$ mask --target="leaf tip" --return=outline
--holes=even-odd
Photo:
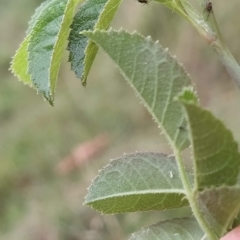
[[[81,82],[82,86],[85,87],[86,87],[87,83],[86,79],[84,77],[83,80]]]
[[[196,92],[193,86],[187,86],[189,87],[184,87],[181,93],[177,96],[176,97],[175,99],[183,103],[193,104],[197,104],[198,102],[198,98],[196,94]]]

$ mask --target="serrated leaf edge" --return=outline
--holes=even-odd
[[[95,29],[92,31],[84,31],[80,32],[81,34],[86,35],[89,33],[92,34],[99,33],[97,32],[104,33],[112,33],[123,34],[121,33],[129,34],[132,36],[138,36],[145,39],[147,42],[151,42],[153,43],[163,51],[168,53],[171,59],[177,63],[182,69],[191,82],[191,85],[188,86],[189,88],[192,87],[195,89],[194,84],[191,78],[191,77],[186,71],[182,64],[177,61],[176,57],[171,55],[168,48],[163,48],[159,43],[159,41],[153,41],[151,36],[144,37],[144,36],[139,33],[135,30],[131,33],[121,27],[119,30],[115,30],[111,28],[108,30],[103,30]],[[145,106],[148,111],[153,117],[153,119],[162,130],[162,131],[167,139],[169,144],[172,149],[177,149],[177,148],[174,142],[168,135],[165,130],[165,129],[162,125],[157,119],[157,118],[150,108],[144,101],[144,100],[135,88],[131,81],[128,81],[128,77],[126,77],[125,73],[121,71],[121,70],[115,62],[116,61],[112,61],[114,65],[115,66],[116,66],[127,81],[126,81],[134,90],[136,95],[140,100],[143,105]],[[182,146],[178,147],[181,148],[181,147]]]
[[[90,185],[87,189],[87,192],[93,186],[95,181],[99,178],[101,174],[109,168],[113,166],[112,165],[120,159],[121,159],[126,156],[136,156],[136,154],[144,154],[146,153],[159,154],[167,158],[173,159],[173,158],[175,159],[174,155],[169,155],[162,153],[154,151],[147,151],[143,152],[135,151],[135,153],[122,153],[124,154],[120,157],[114,158],[109,160],[111,161],[101,169],[98,170],[98,175],[94,178],[91,180],[91,184]],[[167,192],[168,193],[177,193],[186,195],[186,193],[184,189],[183,190],[175,191],[170,192],[172,191]],[[83,205],[89,205],[85,200],[87,199],[88,195],[88,194],[84,197],[84,201]],[[102,199],[106,199],[104,198],[98,198],[98,200]],[[143,191],[143,193],[146,193],[148,191]],[[95,201],[93,201],[89,203],[97,202]],[[113,195],[116,196],[118,196],[118,194]],[[122,196],[122,194],[119,194],[119,196]],[[166,192],[165,190],[163,193],[167,193]],[[156,193],[158,193],[159,192],[157,190]],[[160,194],[162,192],[160,191],[159,191]],[[125,194],[128,195],[132,195],[130,194]],[[137,191],[140,192],[142,191]],[[110,196],[109,194],[108,196]]]

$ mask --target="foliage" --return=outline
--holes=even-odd
[[[116,0],[103,1],[89,0],[82,4],[75,15],[75,11],[82,0],[47,0],[37,9],[30,22],[26,37],[20,46],[12,62],[11,69],[16,76],[26,84],[32,86],[53,105],[57,77],[66,42],[68,40],[69,59],[72,69],[84,85],[99,47],[103,49],[116,65],[126,80],[135,91],[163,132],[172,148],[174,156],[170,156],[160,153],[147,152],[128,154],[113,161],[100,172],[91,185],[84,203],[105,214],[114,213],[172,209],[189,205],[195,218],[172,219],[149,227],[133,235],[130,239],[154,239],[164,239],[163,232],[173,239],[203,239],[205,235],[209,240],[218,239],[239,222],[240,202],[239,174],[240,162],[240,156],[237,144],[232,134],[221,121],[214,116],[211,112],[200,107],[195,88],[182,66],[158,42],[154,42],[150,37],[145,38],[138,33],[129,33],[123,30],[107,30],[121,2]],[[238,86],[240,86],[240,68],[223,41],[215,18],[211,2],[203,0],[199,2],[203,11],[199,12],[186,0],[156,0],[189,21],[214,49],[222,63]],[[190,145],[192,150],[193,171],[186,170],[181,152]]]

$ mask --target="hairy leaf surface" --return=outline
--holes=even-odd
[[[33,83],[36,87],[39,92],[43,93],[44,97],[53,105],[55,86],[60,65],[63,51],[65,47],[65,42],[67,38],[69,30],[69,27],[72,21],[72,17],[76,6],[77,0],[52,0],[46,9],[39,15],[37,20],[35,24],[32,29],[28,47],[29,55],[29,71]]]
[[[182,207],[188,205],[188,201],[184,198],[185,194],[178,171],[176,162],[174,157],[169,157],[160,153],[145,152],[147,153],[141,153],[127,154],[122,157],[112,161],[111,163],[104,168],[94,180],[88,191],[88,193],[84,204],[88,205],[99,211],[107,214],[114,213],[130,212],[154,210],[161,210]]]
[[[17,76],[19,80],[23,81],[23,83],[28,84],[26,85],[32,86],[31,76],[28,72],[28,64],[29,66],[28,57],[28,47],[30,36],[31,31],[38,18],[41,14],[49,5],[52,0],[48,0],[48,1],[43,2],[36,10],[29,23],[29,27],[27,31],[27,35],[24,40],[19,47],[19,48],[16,53],[12,60],[10,69],[11,69],[15,76]]]
[[[240,156],[237,143],[234,141],[232,133],[227,129],[221,121],[212,115],[212,113],[199,107],[196,103],[196,98],[193,92],[186,90],[179,98],[183,105],[186,112],[188,124],[193,151],[193,155],[195,167],[195,189],[204,189],[205,187],[220,186],[224,184],[229,185],[233,185],[237,183],[240,165]]]
[[[197,194],[197,198],[198,204],[203,215],[208,224],[214,231],[219,238],[223,236],[231,226],[240,209],[240,187],[230,187],[225,186],[211,189],[207,189]]]
[[[31,18],[31,20],[29,22],[29,26],[27,32],[27,34],[29,34],[37,21],[39,17],[45,10],[46,9],[50,6],[51,6],[51,2],[54,0],[47,0],[43,2],[35,11],[35,12]]]
[[[163,221],[145,228],[133,234],[132,235],[129,240],[199,240],[203,239],[204,233],[194,218],[181,218],[177,219],[173,219],[165,221]]]
[[[109,26],[119,7],[121,0],[88,0],[80,9],[78,13],[75,16],[71,27],[72,29],[70,33],[69,39],[68,50],[70,51],[69,60],[71,63],[72,70],[73,70],[78,78],[81,78],[83,85],[85,85],[87,80],[88,75],[98,50],[97,45],[89,40],[86,36],[79,33],[84,30],[102,29],[106,30]]]
[[[171,57],[167,50],[165,50],[157,43],[136,33],[131,34],[124,31],[99,31],[97,30],[93,32],[83,32],[88,37],[104,50],[117,65],[125,78],[136,91],[141,98],[156,121],[161,127],[164,133],[172,146],[182,150],[187,147],[189,143],[188,138],[188,133],[181,127],[185,125],[184,112],[179,102],[175,101],[174,97],[181,92],[183,87],[191,85],[191,82],[189,77],[175,59]]]
[[[85,50],[89,42],[88,38],[80,33],[81,31],[86,30],[92,30],[98,19],[100,14],[102,11],[107,0],[88,0],[82,5],[77,13],[74,17],[73,21],[71,25],[71,31],[69,37],[68,49],[70,53],[69,54],[69,62],[70,60],[72,70],[73,70],[78,78],[81,78],[83,73],[84,65],[85,54]]]
[[[109,28],[110,24],[116,13],[122,1],[123,0],[108,0],[107,3],[96,24],[95,29],[103,30],[107,30]],[[98,47],[94,42],[90,41],[86,49],[86,57],[84,63],[84,71],[82,77],[82,82],[85,86],[87,79],[88,75],[94,59],[97,53],[98,49]]]

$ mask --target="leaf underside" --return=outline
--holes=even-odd
[[[192,99],[190,98],[191,92],[188,90],[189,94],[186,98],[187,92],[183,93],[179,98],[183,105],[186,112],[191,143],[192,143],[194,166],[195,164],[195,188],[200,190],[209,187],[227,185],[233,185],[237,183],[240,165],[240,156],[237,143],[234,141],[232,133],[228,130],[220,120],[214,117],[212,113],[199,107],[199,106],[194,103],[196,98],[192,92]]]
[[[177,165],[175,159],[159,153],[145,152],[147,153],[141,153],[127,154],[122,157],[112,161],[111,163],[104,168],[94,180],[90,187],[84,204],[88,205],[101,212],[108,214],[114,213],[159,210],[178,208],[188,205],[188,201],[184,198],[185,194],[178,171]]]
[[[94,27],[107,1],[108,0],[88,0],[81,6],[78,12],[74,15],[73,21],[71,25],[71,29],[68,40],[69,41],[67,49],[69,50],[69,60],[72,69],[75,73],[78,78],[82,77],[84,67],[85,51],[86,48],[89,43],[88,38],[80,33],[81,31],[86,30],[92,30]]]
[[[145,228],[133,234],[132,235],[129,240],[200,240],[204,237],[204,233],[194,218],[180,218],[178,219],[173,219],[165,221],[163,221]]]
[[[122,1],[123,0],[108,0],[105,5],[103,10],[99,16],[99,18],[94,27],[94,29],[105,30],[107,30],[109,27]],[[82,85],[86,85],[88,75],[98,50],[98,46],[93,42],[89,41],[85,51],[84,67],[82,75]]]
[[[53,0],[48,8],[43,11],[42,12],[33,28],[32,27],[31,35],[28,47],[29,55],[29,68],[28,70],[31,76],[32,81],[38,91],[43,94],[46,99],[53,105],[54,94],[56,81],[61,61],[62,54],[65,47],[65,42],[67,38],[68,34],[68,30],[72,20],[73,13],[75,9],[76,4],[74,0]]]
[[[25,84],[29,85],[31,87],[33,86],[30,75],[28,72],[28,64],[29,66],[28,57],[28,49],[29,41],[31,36],[30,34],[32,29],[41,13],[50,6],[51,5],[49,5],[52,0],[48,0],[48,1],[43,2],[36,10],[29,23],[29,26],[27,31],[27,35],[24,40],[19,47],[11,63],[11,67],[10,68],[14,75]]]
[[[35,25],[39,17],[40,15],[41,17],[42,12],[50,6],[51,6],[51,2],[54,0],[47,0],[42,3],[41,4],[38,8],[36,8],[35,12],[32,16],[29,22],[29,24],[26,34],[27,32],[27,35],[31,33],[31,31]]]
[[[98,48],[96,44],[88,40],[88,38],[79,32],[86,30],[101,29],[108,29],[109,26],[119,7],[121,0],[88,0],[83,4],[74,18],[71,27],[72,29],[69,36],[69,40],[68,49],[70,52],[69,56],[69,60],[71,63],[71,68],[75,73],[77,78],[81,78],[83,85],[85,85],[87,80],[88,75],[98,50]]]
[[[167,50],[164,50],[158,43],[154,42],[149,38],[145,39],[145,38],[136,33],[131,34],[124,31],[99,31],[97,30],[93,32],[83,32],[83,34],[87,36],[105,51],[116,64],[125,78],[136,91],[156,121],[160,126],[172,146],[181,150],[185,148],[189,145],[188,134],[184,129],[185,123],[184,112],[179,102],[175,101],[175,96],[181,92],[183,87],[191,85],[191,82],[189,77],[175,59],[171,57]]]
[[[225,186],[223,187],[219,187],[211,189],[207,189],[203,191],[198,193],[196,199],[198,203],[200,209],[204,217],[208,224],[213,230],[219,238],[223,236],[232,225],[233,221],[238,214],[240,210],[240,187],[230,187]]]
[[[72,21],[72,17],[77,5],[80,0],[48,0],[41,4],[37,9],[31,19],[27,32],[27,36],[19,48],[11,64],[11,69],[16,76],[26,84],[34,87],[39,92],[53,105],[54,95],[58,72],[59,70],[62,57],[69,31],[69,27]]]

